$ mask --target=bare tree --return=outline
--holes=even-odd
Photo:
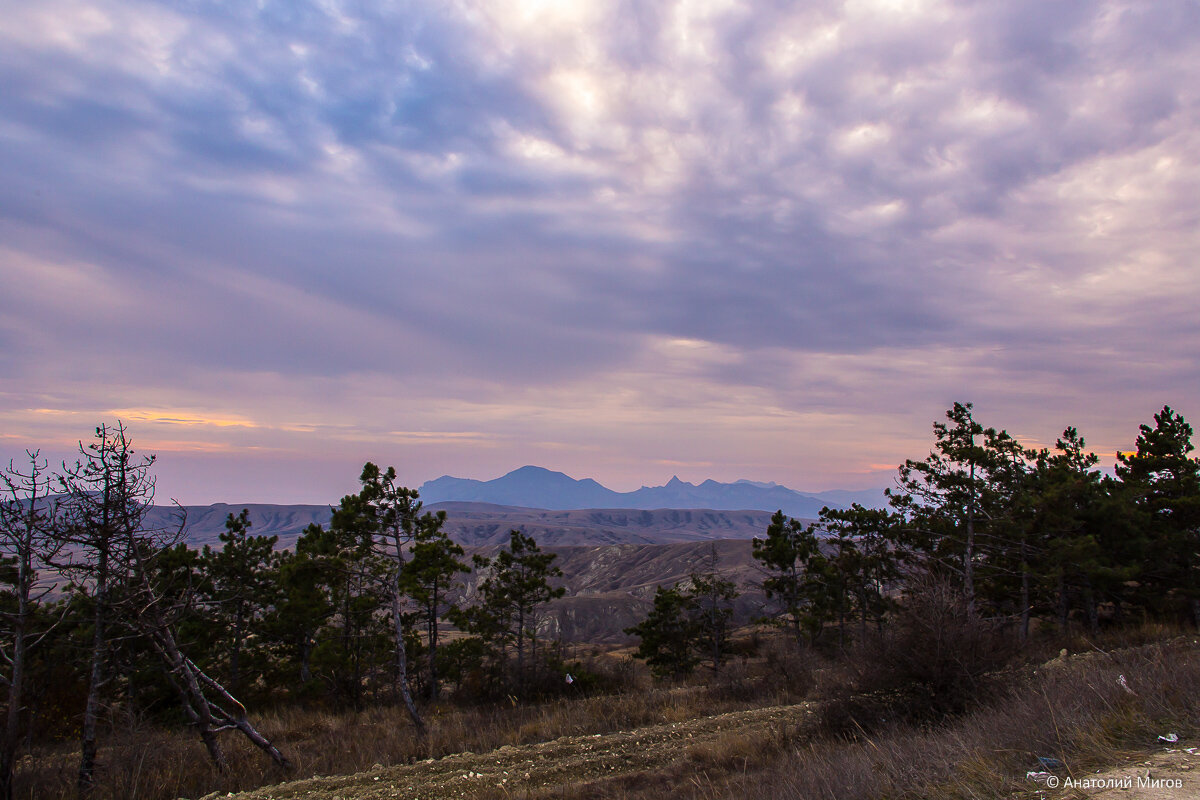
[[[107,682],[106,663],[110,641],[118,625],[147,640],[161,659],[188,718],[195,726],[214,764],[222,771],[228,766],[216,735],[225,729],[238,729],[280,765],[289,766],[287,759],[249,723],[244,706],[216,681],[205,674],[180,649],[174,629],[180,611],[191,598],[169,597],[155,587],[151,575],[152,559],[181,540],[186,519],[180,510],[171,526],[157,530],[145,524],[154,499],[153,456],[137,457],[123,423],[96,428],[95,443],[80,447],[80,458],[73,467],[65,467],[60,482],[66,495],[63,504],[68,558],[63,566],[75,575],[77,587],[92,598],[94,624],[89,687],[82,728],[81,755],[77,784],[81,798],[89,794],[94,784],[97,727],[102,691]]]
[[[93,787],[97,749],[97,730],[103,690],[109,679],[106,668],[117,591],[126,583],[133,557],[132,546],[153,501],[154,479],[150,471],[154,456],[137,457],[122,422],[113,427],[102,425],[96,429],[93,443],[79,446],[79,458],[73,466],[63,465],[63,472],[58,479],[64,496],[62,503],[66,560],[60,565],[72,578],[77,589],[91,599],[93,624],[88,689],[81,729],[81,755],[76,784],[80,798],[89,795]]]
[[[32,631],[37,603],[56,587],[38,574],[38,569],[54,556],[61,544],[57,538],[54,523],[55,510],[49,498],[51,481],[46,473],[47,463],[39,458],[38,451],[27,451],[28,469],[23,472],[12,463],[0,475],[0,559],[8,573],[10,603],[2,613],[3,627],[0,654],[5,670],[0,679],[7,691],[7,705],[3,730],[0,734],[0,800],[12,800],[13,792],[12,782],[17,749],[21,736],[21,723],[29,652],[50,630]]]

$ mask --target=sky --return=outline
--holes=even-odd
[[[353,489],[364,460],[393,465],[410,486],[444,474],[485,479],[533,463],[628,490],[670,479],[766,480],[808,490],[888,486],[900,462],[929,452],[932,425],[954,401],[974,402],[977,420],[1044,447],[1071,424],[1109,461],[1164,404],[1200,420],[1200,3],[884,0],[829,2],[459,0],[419,2],[282,1],[0,0],[0,454],[6,462],[35,447],[55,466],[102,423],[125,422],[139,451],[156,454],[160,500],[330,503]]]

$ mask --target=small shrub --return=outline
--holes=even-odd
[[[818,670],[819,658],[811,649],[801,647],[793,638],[785,636],[776,636],[768,645],[764,646],[767,669],[773,680],[777,680],[777,685],[788,697],[798,699],[804,698],[812,694],[817,684],[816,674]]]
[[[831,700],[823,707],[822,720],[827,732],[839,736],[857,736],[891,720],[918,722],[935,720],[974,708],[989,697],[999,682],[991,674],[1006,664],[1014,653],[1011,636],[972,612],[961,592],[943,580],[929,579],[915,582],[902,606],[885,631],[860,643],[847,658],[840,681],[835,681]]]

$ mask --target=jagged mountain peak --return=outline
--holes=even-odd
[[[681,480],[676,474],[664,486],[644,487],[632,492],[615,492],[590,478],[574,479],[564,473],[533,465],[527,465],[490,481],[444,477],[427,483],[419,489],[426,503],[447,502],[477,502],[555,510],[596,508],[657,509],[673,508],[692,509],[782,511],[794,517],[815,518],[823,506],[843,507],[850,505],[840,497],[798,492],[776,483],[763,483],[743,480],[725,484],[709,478],[698,485]]]

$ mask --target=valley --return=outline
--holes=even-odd
[[[537,621],[538,636],[570,642],[616,643],[629,640],[623,630],[644,618],[657,587],[683,581],[714,551],[724,577],[735,582],[743,593],[735,603],[735,622],[742,624],[763,613],[765,601],[760,589],[761,575],[751,554],[751,539],[763,536],[772,515],[762,511],[716,511],[705,509],[669,509],[647,510],[613,509],[556,510],[506,507],[480,503],[453,502],[430,505],[428,510],[447,512],[446,532],[471,554],[492,555],[507,542],[513,528],[533,537],[544,550],[557,554],[555,563],[565,574],[554,583],[566,587],[566,595],[550,603]],[[309,524],[329,524],[329,507],[250,504],[245,506],[217,505],[187,508],[186,542],[192,547],[218,547],[227,515],[248,508],[252,535],[278,535],[277,549],[289,549]],[[463,587],[456,595],[459,599],[474,600],[479,576],[473,573],[462,577]],[[156,524],[169,524],[165,509],[158,507]]]
[[[427,511],[448,513],[445,529],[452,539],[467,547],[501,545],[507,542],[509,531],[515,528],[532,537],[541,545],[553,547],[616,544],[656,544],[706,541],[718,539],[748,539],[763,535],[772,513],[764,510],[720,511],[705,509],[603,509],[553,510],[504,506],[484,503],[448,502],[424,506]],[[191,547],[218,547],[228,514],[237,515],[243,508],[248,509],[252,535],[278,536],[277,549],[289,549],[309,524],[328,525],[331,514],[330,506],[253,504],[221,504],[182,507],[186,517],[185,539]],[[155,506],[148,524],[157,528],[169,529],[178,526],[176,510],[166,506]]]

